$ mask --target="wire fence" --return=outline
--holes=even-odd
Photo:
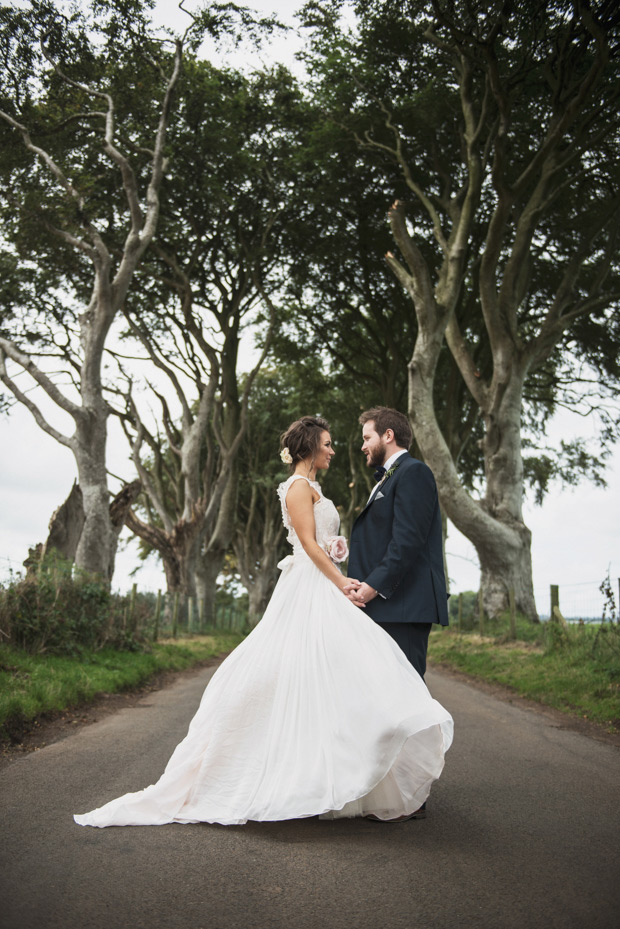
[[[607,599],[601,589],[601,581],[586,581],[572,584],[558,585],[559,609],[567,622],[599,622],[604,618],[610,619],[609,605]],[[552,595],[551,586],[536,588],[534,592],[541,620],[549,619],[551,612]],[[611,581],[617,616],[617,610],[620,599],[620,578]]]
[[[191,597],[181,594],[143,588],[134,583],[131,590],[125,593],[113,593],[110,602],[110,628],[144,638],[157,640],[161,638],[197,635],[214,631],[243,632],[248,625],[248,615],[247,604],[230,595],[216,594],[216,601],[207,614],[206,603],[203,598]],[[0,555],[0,593],[24,577],[26,573],[23,565]],[[56,587],[58,596],[59,579],[52,569],[53,583]],[[0,638],[9,637],[4,629],[0,628]],[[58,605],[52,609],[58,611]]]
[[[175,639],[181,635],[196,635],[215,629],[222,631],[241,632],[246,628],[248,621],[247,610],[241,608],[234,599],[227,603],[216,603],[213,617],[208,617],[205,612],[205,599],[188,597],[180,594],[170,594],[159,591],[146,595],[152,605],[151,610],[154,639],[170,636]]]
[[[204,616],[204,603],[199,600],[178,596],[175,603],[175,595],[152,590],[140,590],[141,596],[150,596],[153,602],[153,623],[157,618],[163,635],[175,630],[187,632],[191,630],[195,633],[215,624],[219,629],[240,630],[247,620],[246,614],[233,604],[218,605],[215,619],[207,623]],[[609,605],[601,588],[602,583],[598,580],[559,585],[558,590],[560,611],[567,622],[600,622],[603,617],[610,618]],[[0,586],[8,584],[25,573],[23,565],[5,556],[0,556]],[[541,620],[549,619],[552,609],[552,594],[551,585],[535,588],[534,593]],[[620,579],[611,579],[617,619],[620,606]],[[157,607],[157,597],[161,600]]]

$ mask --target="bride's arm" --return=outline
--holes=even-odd
[[[344,587],[352,583],[352,579],[345,577],[331,560],[327,554],[316,541],[316,531],[313,504],[313,493],[309,484],[304,480],[296,480],[290,487],[286,496],[286,505],[292,525],[305,551],[314,563],[338,588],[344,592]]]

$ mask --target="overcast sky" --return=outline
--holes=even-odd
[[[544,613],[548,608],[548,587],[552,582],[561,586],[561,606],[567,615],[590,615],[600,606],[601,598],[597,588],[609,568],[617,595],[620,572],[620,451],[616,451],[608,467],[608,490],[600,489],[586,483],[566,490],[555,486],[541,507],[526,503],[525,521],[533,533],[534,584],[539,610]],[[0,417],[0,581],[6,579],[9,568],[20,569],[29,546],[45,540],[50,515],[69,493],[76,471],[72,454],[40,430],[26,410],[16,405],[9,417]],[[452,591],[478,589],[478,576],[475,549],[451,526],[447,546]],[[564,414],[551,424],[548,445],[580,436],[591,437],[594,424],[581,417]],[[130,481],[134,476],[125,443],[116,424],[112,421],[109,448],[109,469]],[[128,573],[136,566],[135,543],[127,541],[127,548],[118,555],[114,584],[117,589],[124,590],[133,582]],[[142,589],[156,589],[165,587],[162,571],[155,558],[150,558],[141,569],[136,579]],[[264,12],[274,11],[290,23],[290,3],[256,1],[248,4]],[[273,48],[273,57],[290,61],[296,42],[290,37],[278,39]],[[175,2],[160,0],[157,9],[172,25],[179,18]],[[67,418],[54,414],[55,426],[68,429]],[[260,58],[268,62],[271,52],[262,51]]]
[[[562,605],[567,612],[588,615],[601,604],[597,588],[609,566],[612,579],[620,578],[620,451],[616,451],[608,472],[608,490],[598,489],[587,483],[565,490],[554,488],[541,507],[526,504],[525,521],[533,533],[533,565],[538,607],[542,613],[547,609],[549,583],[560,584]],[[19,570],[29,547],[46,539],[48,522],[53,511],[67,497],[76,474],[74,460],[70,452],[41,431],[25,409],[16,406],[9,417],[0,417],[0,578],[6,579],[9,567]],[[478,574],[475,552],[470,543],[451,526],[447,544],[449,571],[453,591],[478,589]],[[109,469],[130,481],[134,475],[127,448],[114,420],[110,424]],[[123,590],[133,583],[128,573],[136,566],[135,547],[133,543],[118,556],[114,587]],[[136,579],[142,589],[164,588],[163,574],[154,556],[141,569]],[[566,415],[551,428],[551,440],[561,435],[564,439],[581,434],[575,430],[569,434],[569,424],[583,428],[583,419]]]

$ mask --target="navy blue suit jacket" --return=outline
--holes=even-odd
[[[381,594],[367,604],[366,610],[375,621],[388,623],[401,622],[448,624],[447,598],[442,549],[442,529],[437,490],[433,474],[427,465],[406,453],[396,460],[394,472],[384,480],[376,494],[356,519],[351,532],[348,575],[367,583]]]

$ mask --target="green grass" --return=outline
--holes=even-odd
[[[494,623],[486,623],[483,636],[473,630],[460,632],[453,628],[432,631],[429,643],[429,661],[456,669],[471,676],[507,686],[524,696],[567,713],[589,719],[604,726],[610,731],[620,732],[620,628],[616,625],[593,626],[571,625],[564,629],[556,624],[533,625],[521,618],[518,623],[516,640],[509,639],[507,619]]]
[[[46,714],[61,711],[69,707],[87,703],[102,693],[114,693],[135,688],[147,681],[160,671],[183,669],[232,650],[243,638],[243,634],[218,632],[211,635],[176,641],[169,640],[152,645],[148,651],[117,651],[110,649],[84,653],[80,656],[34,655],[7,645],[0,645],[0,739],[17,738],[25,725]]]
[[[429,662],[454,668],[474,677],[507,686],[522,695],[570,714],[587,718],[605,726],[610,731],[620,732],[620,629],[617,625],[560,627],[554,624],[533,625],[523,618],[518,619],[516,640],[510,639],[507,618],[484,624],[484,636],[474,629],[458,632],[455,626],[431,632],[429,644]],[[212,635],[158,643],[146,651],[117,651],[110,649],[84,653],[80,656],[33,655],[7,645],[0,645],[0,739],[17,738],[24,727],[39,717],[90,702],[100,693],[114,693],[138,687],[161,671],[183,669],[232,650],[244,637],[239,633],[216,632]]]

